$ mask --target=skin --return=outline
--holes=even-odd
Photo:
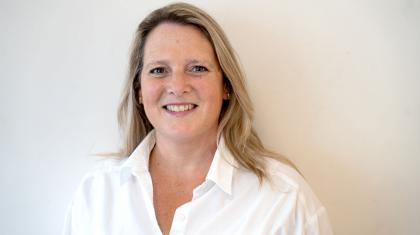
[[[153,198],[156,218],[163,234],[169,234],[175,210],[184,203],[192,200],[192,190],[204,181],[216,150],[216,140],[218,124],[223,99],[227,99],[227,93],[223,84],[222,73],[211,44],[199,30],[192,26],[188,26],[171,23],[162,23],[150,33],[145,44],[144,57],[144,65],[141,75],[141,85],[140,96],[148,118],[156,130],[156,144],[151,154],[149,162],[149,168],[153,184]],[[193,109],[179,112],[168,110],[168,105],[183,105],[193,107]]]

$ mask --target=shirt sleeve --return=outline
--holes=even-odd
[[[304,234],[307,235],[333,235],[333,233],[329,220],[325,207],[320,207],[316,212],[314,215],[309,218],[308,219],[305,225],[305,230]]]
[[[86,185],[86,181],[90,182],[86,176],[85,178],[74,193],[70,203],[69,204],[65,217],[64,224],[62,231],[62,235],[74,235],[95,234],[90,232],[88,225],[90,225],[92,221],[90,219],[90,212],[86,202],[87,202],[86,194],[89,194],[85,191],[89,191],[90,185]]]
[[[70,203],[68,207],[67,212],[65,218],[64,224],[62,232],[62,235],[71,235],[72,233],[72,203]]]

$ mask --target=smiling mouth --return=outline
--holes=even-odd
[[[164,105],[163,108],[169,111],[174,112],[182,112],[191,110],[196,108],[198,106],[194,104],[184,104],[182,105]]]

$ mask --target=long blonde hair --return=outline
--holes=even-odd
[[[266,149],[263,145],[252,125],[254,117],[253,105],[246,88],[245,76],[241,69],[233,49],[223,31],[213,18],[202,10],[192,5],[184,3],[174,3],[158,9],[149,14],[140,24],[136,32],[131,51],[128,76],[123,89],[123,94],[118,113],[119,124],[123,135],[123,144],[120,155],[127,156],[131,154],[137,146],[153,128],[146,115],[143,106],[139,103],[140,75],[143,67],[144,47],[149,33],[161,23],[168,22],[186,25],[191,25],[199,29],[207,38],[211,42],[223,73],[224,84],[230,95],[230,99],[223,103],[218,130],[218,138],[223,135],[227,147],[240,165],[256,174],[261,182],[267,176],[265,160],[266,157],[277,159],[295,168],[288,159]]]

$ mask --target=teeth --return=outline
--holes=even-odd
[[[188,104],[186,105],[168,105],[166,106],[167,110],[174,112],[179,112],[186,111],[190,110],[194,108],[194,105],[192,104]]]

